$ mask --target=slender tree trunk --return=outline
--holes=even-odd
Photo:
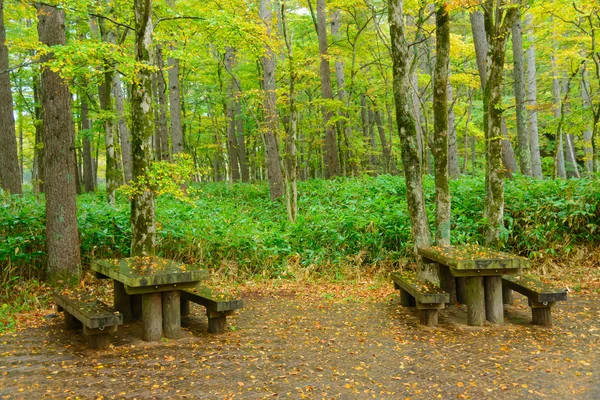
[[[76,205],[74,136],[71,109],[71,97],[68,86],[58,73],[43,66],[41,81],[41,101],[43,112],[43,127],[45,154],[46,229],[47,261],[47,276],[51,282],[63,281],[73,283],[79,278],[81,264]],[[65,45],[66,41],[64,10],[36,2],[38,18],[38,34],[40,42],[48,46]],[[45,62],[52,59],[53,55],[50,51],[41,59]]]
[[[564,155],[564,149],[562,127],[559,123],[559,129],[557,129],[555,137],[555,145],[556,147],[554,159],[554,172],[555,178],[565,179],[566,175]],[[554,53],[551,56],[552,73],[553,73],[552,89],[554,101],[554,117],[557,121],[561,119],[561,117],[563,106],[561,102],[561,92],[558,68]]]
[[[325,0],[316,0],[317,16],[317,29],[320,57],[320,65],[321,93],[324,100],[333,100],[333,95],[331,81],[326,20]],[[329,122],[333,114],[330,109],[330,105],[326,104],[323,108],[323,121],[325,133],[325,147],[324,151],[325,177],[328,179],[339,175],[340,171],[338,157],[338,150],[335,126]]]
[[[527,128],[526,93],[525,84],[525,70],[524,72],[525,60],[522,39],[522,30],[520,12],[512,26],[512,42],[514,65],[513,73],[514,81],[514,88],[516,107],[517,133],[517,150],[521,174],[532,176],[530,137]]]
[[[119,73],[117,71],[113,77],[113,91],[118,120],[118,126],[121,148],[122,161],[125,183],[129,183],[132,178],[132,158],[131,139],[125,115],[123,97],[123,91],[122,84]]]
[[[236,79],[231,72],[235,63],[235,51],[232,47],[227,47],[224,60],[225,67],[230,73],[230,77],[229,84],[227,88],[227,98],[225,104],[225,108],[227,120],[227,145],[229,164],[230,178],[232,182],[236,182],[240,180],[240,175],[238,149],[238,143],[236,135],[236,106],[237,102],[236,98],[237,92],[237,84]]]
[[[81,103],[81,123],[83,131],[83,165],[84,171],[83,175],[84,187],[85,192],[93,192],[95,188],[95,183],[94,178],[91,146],[90,135],[92,134],[91,127],[91,122],[89,118],[89,110],[87,100],[87,94],[83,93],[80,95]]]
[[[467,89],[468,104],[466,118],[465,126],[464,141],[464,148],[463,169],[462,168],[463,173],[467,173],[468,147],[469,149],[469,138],[471,137],[469,134],[469,124],[471,119],[472,107],[472,94],[471,89]]]
[[[6,44],[6,38],[3,9],[4,1],[0,1],[0,100],[0,141],[0,187],[8,191],[13,194],[22,194],[22,183],[19,163],[14,115],[13,110],[13,102],[9,72],[9,65],[8,50]]]
[[[382,153],[384,161],[384,165],[383,173],[391,173],[393,168],[392,165],[391,149],[389,144],[387,140],[385,131],[381,116],[381,112],[377,108],[376,104],[373,104],[374,110],[374,117],[377,128],[379,135],[380,141],[382,145]]]
[[[45,166],[43,125],[42,120],[40,84],[38,74],[33,77],[34,106],[35,144],[34,154],[35,174],[35,178],[33,179],[34,189],[37,194],[44,192]]]
[[[180,84],[179,80],[180,68],[179,59],[170,56],[167,61],[168,65],[169,97],[171,131],[172,153],[176,154],[184,151],[184,140],[182,126]],[[168,0],[167,2],[170,7],[174,8],[174,0]]]
[[[394,97],[396,108],[396,117],[401,144],[402,157],[407,189],[407,200],[413,238],[415,242],[415,248],[430,245],[430,234],[425,206],[421,174],[421,166],[417,144],[417,134],[414,120],[410,108],[410,103],[408,99],[410,78],[408,61],[410,58],[404,24],[403,0],[388,0],[391,47]],[[420,275],[427,278],[427,272],[421,262]]]
[[[373,173],[375,176],[378,172],[379,161],[378,154],[377,143],[374,131],[374,117],[373,112],[370,108],[368,111],[368,129],[370,142],[372,151],[371,152],[371,164],[373,167]]]
[[[538,126],[537,105],[537,75],[535,55],[534,38],[533,31],[531,27],[532,18],[530,14],[526,18],[526,24],[528,27],[528,35],[530,46],[527,51],[527,72],[528,76],[527,95],[528,123],[530,142],[531,159],[532,169],[532,175],[537,178],[543,178],[540,152]]]
[[[270,46],[266,45],[266,54],[262,58],[264,90],[265,92],[264,104],[265,114],[265,147],[267,158],[267,168],[271,200],[275,200],[284,196],[284,187],[279,154],[278,143],[279,117],[277,112],[276,99],[275,55]],[[271,0],[261,0],[259,13],[261,18],[267,27],[267,35],[271,36],[272,17]]]
[[[460,174],[458,152],[458,143],[456,125],[455,120],[456,122],[454,107],[453,89],[450,82],[448,82],[448,87],[447,91],[448,95],[448,101],[450,104],[448,112],[448,170],[450,179],[454,180],[459,178]]]
[[[506,120],[503,115],[501,123],[502,141],[502,161],[503,165],[506,170],[506,176],[512,179],[513,173],[519,172],[519,167],[517,163],[517,159],[516,157],[508,135],[508,131],[506,123]]]
[[[158,135],[160,136],[160,142],[161,144],[160,149],[161,153],[158,159],[169,161],[171,161],[170,152],[167,118],[167,103],[166,84],[164,68],[164,64],[161,46],[156,46],[156,63],[158,70],[156,73],[157,83],[158,105],[158,126],[156,130]]]
[[[132,116],[132,133],[133,180],[139,182],[148,178],[148,173],[153,158],[152,149],[152,137],[154,132],[152,107],[151,72],[149,68],[140,68],[137,72],[131,90]],[[155,222],[154,193],[147,187],[143,186],[133,194],[131,202],[131,212],[132,234],[131,256],[154,255],[156,229]],[[134,0],[135,32],[135,56],[136,62],[152,65],[151,58],[152,50],[152,0]]]
[[[115,194],[119,181],[119,174],[115,152],[114,137],[112,114],[112,103],[110,94],[111,92],[113,73],[111,69],[104,72],[104,81],[98,88],[101,108],[105,113],[104,116],[105,144],[106,154],[106,191],[108,203],[114,206],[115,200]]]
[[[444,5],[439,5],[436,10],[436,60],[433,78],[433,102],[434,124],[434,144],[433,148],[435,169],[436,215],[436,244],[440,246],[450,246],[450,213],[451,205],[449,189],[448,150],[448,79],[450,44],[450,32],[449,15]]]
[[[585,126],[583,135],[584,145],[584,164],[586,173],[590,174],[594,172],[594,166],[593,153],[591,144],[592,134],[593,130],[590,123],[586,123]],[[584,64],[581,71],[582,79],[581,89],[583,106],[586,111],[586,114],[592,112],[591,89],[589,82],[588,71]]]
[[[238,99],[236,103],[236,128],[238,148],[237,152],[239,160],[241,172],[241,176],[242,182],[248,183],[250,181],[249,176],[249,169],[246,154],[245,138],[244,129],[244,121],[242,112],[241,101]]]

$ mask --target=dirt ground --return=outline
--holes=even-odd
[[[530,310],[524,297],[505,309],[505,324],[501,326],[467,327],[465,306],[454,306],[442,311],[438,328],[419,327],[414,309],[400,307],[397,294],[389,288],[362,287],[352,288],[348,286],[331,286],[258,289],[244,288],[241,294],[247,308],[230,318],[227,333],[209,336],[203,309],[194,305],[192,317],[184,319],[184,336],[178,341],[142,342],[140,323],[125,324],[112,338],[109,350],[88,350],[82,334],[63,331],[62,316],[49,318],[55,311],[47,310],[36,327],[0,336],[0,397],[13,399],[62,398],[156,398],[257,399],[270,397],[365,399],[369,398],[410,399],[455,398],[600,399],[600,294],[570,294],[569,300],[554,307],[555,327],[549,328],[531,326]]]

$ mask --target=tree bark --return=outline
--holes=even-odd
[[[137,62],[146,65],[138,70],[131,91],[132,115],[132,137],[133,179],[139,182],[148,178],[148,173],[153,157],[152,150],[153,122],[151,88],[151,69],[152,61],[150,57],[152,49],[152,0],[134,0],[135,32],[135,58]],[[151,255],[154,253],[156,228],[155,221],[154,194],[146,185],[141,185],[132,196],[131,206],[132,239],[131,256]]]
[[[231,72],[235,63],[235,49],[228,47],[226,49],[224,64],[226,69],[230,72],[230,80],[227,89],[227,99],[225,103],[225,107],[227,120],[227,146],[230,170],[230,178],[232,182],[236,182],[240,180],[240,175],[238,149],[238,143],[236,135],[236,106],[237,102],[236,98],[237,90],[237,84],[236,79]]]
[[[333,95],[331,83],[330,66],[328,50],[328,44],[326,20],[325,0],[316,0],[317,16],[317,31],[320,59],[321,96],[326,100],[333,100]],[[323,124],[325,132],[325,146],[324,151],[325,177],[328,179],[339,175],[340,170],[339,168],[337,140],[335,127],[329,122],[333,114],[328,104],[323,106]]]
[[[182,126],[180,84],[179,80],[180,68],[179,59],[170,56],[167,61],[168,65],[169,97],[170,116],[171,128],[172,154],[176,154],[184,151],[184,142]],[[168,0],[167,2],[170,7],[174,8],[174,0]]]
[[[162,53],[162,46],[156,46],[156,63],[158,70],[156,73],[158,101],[158,126],[156,130],[157,133],[160,137],[160,142],[161,144],[160,149],[161,153],[158,158],[161,160],[169,161],[171,160],[170,153],[170,149],[168,137],[167,110],[167,105],[166,82],[164,73],[164,63]]]
[[[413,239],[416,247],[426,246],[430,245],[430,234],[425,206],[421,174],[421,164],[418,152],[416,127],[410,108],[410,103],[408,97],[410,90],[409,82],[410,78],[408,62],[410,58],[404,26],[403,0],[388,0],[391,47],[394,97],[396,108],[396,117],[401,144],[401,151],[407,190],[407,199]],[[420,272],[424,272],[422,262]]]
[[[246,155],[245,137],[244,130],[244,121],[242,112],[241,101],[238,99],[236,103],[236,129],[238,148],[238,155],[241,173],[242,182],[247,183],[250,181],[249,174],[249,168]]]
[[[555,136],[555,145],[556,147],[554,159],[554,172],[555,178],[565,179],[566,175],[564,155],[564,151],[562,127],[559,123]],[[552,76],[553,74],[552,89],[554,104],[554,117],[556,121],[561,120],[563,105],[561,101],[561,94],[560,81],[557,63],[554,54],[551,54]],[[556,51],[556,43],[553,44]]]
[[[129,183],[132,178],[132,158],[131,139],[125,116],[123,97],[123,91],[122,84],[119,73],[117,71],[113,77],[113,91],[118,120],[118,126],[121,148],[122,161],[125,183]]]
[[[532,173],[534,177],[542,179],[543,177],[539,144],[538,122],[537,109],[537,84],[536,80],[537,76],[534,41],[533,31],[531,25],[532,18],[530,14],[526,18],[526,24],[528,27],[528,37],[530,45],[527,51],[527,74],[528,78],[527,93],[528,123],[530,142]]]
[[[46,225],[47,265],[47,276],[51,282],[63,281],[73,283],[79,279],[81,261],[76,206],[74,133],[71,109],[71,97],[68,86],[60,75],[49,68],[43,66],[41,81],[41,97],[45,158]],[[38,34],[40,42],[51,47],[66,44],[66,39],[64,10],[36,2],[38,18]],[[42,58],[43,63],[49,61],[54,55],[50,52]]]
[[[454,106],[453,88],[450,82],[448,82],[448,87],[447,91],[448,95],[448,101],[450,105],[448,112],[448,171],[450,179],[454,180],[460,178],[460,173],[458,153],[458,144]]]
[[[92,134],[91,127],[91,122],[89,118],[89,109],[87,101],[87,94],[83,92],[80,96],[81,102],[80,104],[81,108],[81,122],[83,131],[83,163],[84,171],[83,175],[84,187],[85,192],[93,192],[95,188],[95,183],[93,169],[93,164],[91,146],[90,135]]]
[[[436,9],[436,60],[433,78],[433,102],[434,124],[434,147],[433,147],[435,171],[436,213],[436,245],[441,246],[450,246],[450,211],[451,205],[449,189],[448,154],[448,78],[450,43],[450,33],[449,14],[444,5],[439,5]]]
[[[0,0],[0,100],[0,138],[0,187],[13,194],[22,194],[22,180],[19,163],[13,105],[13,101],[11,87],[9,71],[9,63],[8,50],[6,44],[6,36],[3,10],[4,2]]]
[[[530,176],[532,175],[530,140],[527,128],[526,92],[525,87],[525,73],[524,68],[525,62],[522,39],[522,31],[520,11],[512,26],[512,42],[514,65],[513,73],[514,81],[514,88],[516,107],[517,133],[517,151],[521,173]]]
[[[583,135],[584,147],[584,164],[586,173],[590,174],[594,172],[594,164],[592,147],[591,143],[593,130],[591,124],[587,123],[585,126]],[[584,64],[581,71],[582,81],[582,101],[586,114],[592,112],[591,88],[589,82],[589,74],[587,69]]]
[[[264,103],[265,115],[265,131],[264,135],[267,160],[267,168],[271,200],[275,200],[284,196],[284,187],[279,154],[278,143],[278,137],[279,119],[276,102],[275,54],[269,45],[266,45],[266,54],[262,57],[264,89],[265,93]],[[268,36],[271,36],[272,17],[271,0],[260,0],[260,6],[259,15],[266,27]]]

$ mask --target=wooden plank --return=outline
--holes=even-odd
[[[244,307],[243,300],[234,298],[230,296],[220,293],[213,293],[210,289],[203,287],[183,290],[181,292],[181,298],[204,306],[209,310],[215,312],[219,312],[239,309]]]
[[[168,260],[158,257],[145,256],[143,257],[135,257],[111,260],[93,260],[91,264],[91,269],[96,272],[121,282],[130,287],[137,287],[174,284],[189,282],[197,282],[208,278],[208,272],[205,270],[197,269],[175,261]]]
[[[128,285],[124,285],[126,293],[130,295],[139,295],[147,293],[151,293],[172,291],[177,290],[192,289],[197,287],[197,282],[193,282],[175,283],[174,284],[156,285],[151,286],[133,287]]]
[[[530,262],[525,258],[494,250],[478,245],[460,245],[456,246],[434,246],[418,248],[418,254],[428,259],[447,266],[451,268],[455,271],[466,270],[516,270],[524,268],[529,268]]]
[[[84,293],[74,291],[67,294],[55,294],[54,299],[57,305],[63,308],[64,312],[68,313],[80,321],[86,326],[91,329],[98,328],[102,328],[115,325],[121,325],[123,322],[123,315],[117,312],[115,313],[110,307],[96,299]]]
[[[449,303],[449,294],[443,291],[442,289],[430,282],[419,280],[416,276],[416,274],[410,273],[403,273],[402,275],[392,272],[391,277],[395,284],[397,285],[414,297],[418,302],[425,303]]]
[[[525,275],[520,275],[518,276],[502,276],[502,282],[503,286],[518,292],[528,297],[532,301],[538,303],[548,303],[567,300],[567,292],[561,288],[556,288],[545,284],[538,280],[534,277]]]

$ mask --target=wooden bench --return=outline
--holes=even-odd
[[[555,288],[545,284],[533,277],[525,275],[517,275],[513,276],[502,276],[503,298],[503,304],[512,304],[513,300],[512,291],[516,291],[524,295],[528,298],[529,304],[532,310],[532,323],[538,325],[551,326],[553,322],[551,312],[551,308],[556,302],[567,300],[567,292],[563,289]]]
[[[415,273],[403,273],[405,274],[392,273],[391,277],[394,283],[395,288],[400,290],[401,304],[406,307],[412,307],[416,306],[419,311],[420,324],[431,326],[435,326],[438,322],[438,310],[444,308],[445,304],[449,302],[449,294],[431,282],[419,280]]]
[[[77,292],[72,292],[68,294],[55,294],[54,299],[59,312],[64,312],[65,321],[65,325],[67,329],[71,330],[83,328],[83,334],[87,337],[89,347],[93,349],[103,349],[108,347],[109,343],[109,333],[113,333],[117,331],[117,326],[123,324],[123,315],[112,311],[110,307],[100,301],[85,293]]]
[[[243,300],[239,299],[235,299],[227,295],[219,293],[213,293],[209,288],[197,288],[193,289],[181,290],[181,315],[185,316],[189,315],[189,301],[205,306],[208,319],[208,333],[223,333],[226,327],[226,317],[232,314],[234,310],[244,308]]]

